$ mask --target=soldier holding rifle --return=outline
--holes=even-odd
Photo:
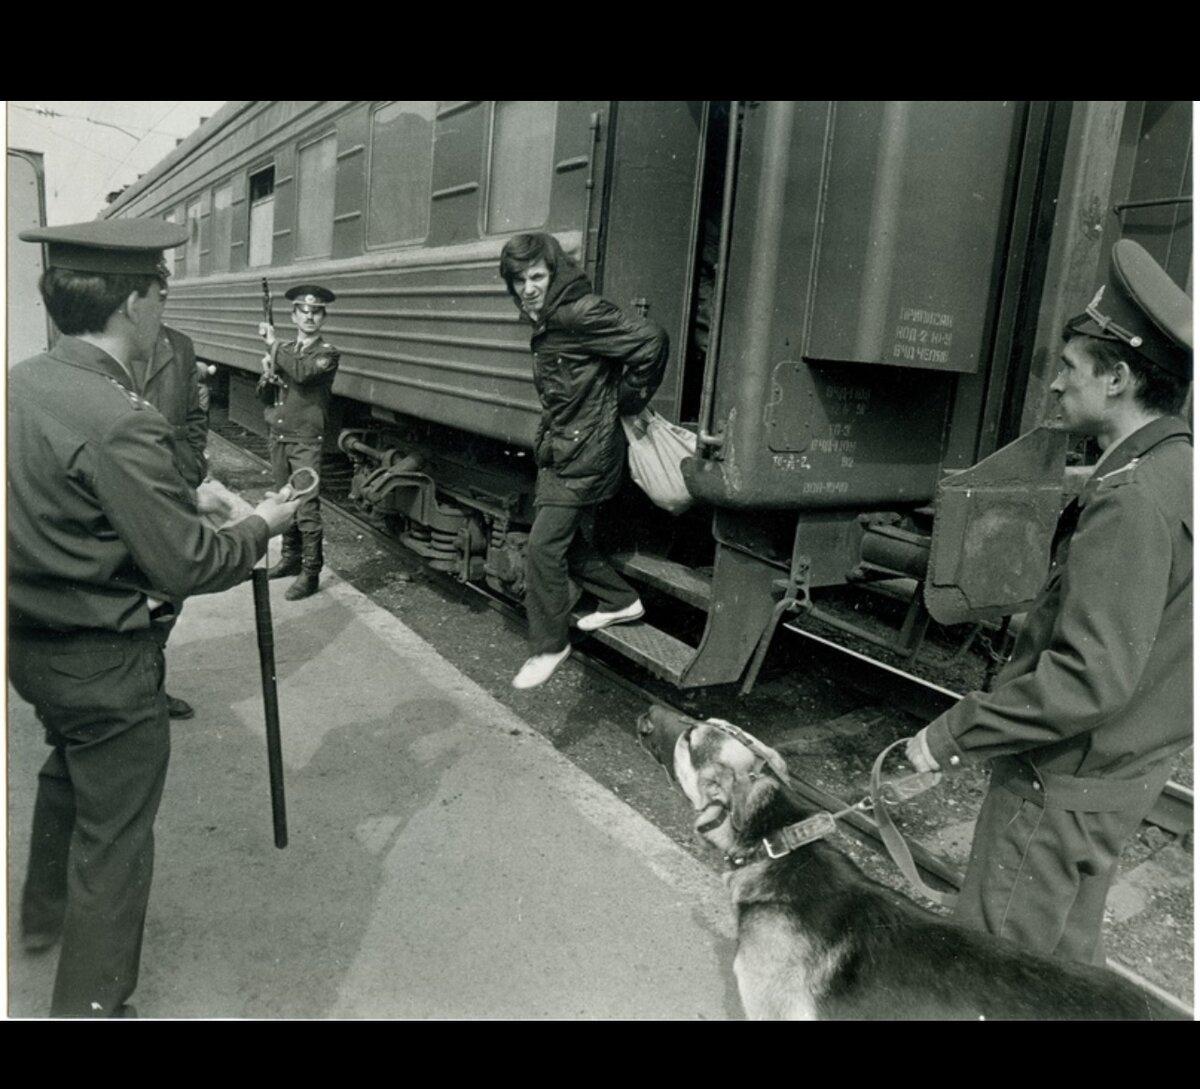
[[[218,501],[188,487],[172,455],[172,428],[158,411],[134,391],[133,361],[148,359],[159,332],[168,285],[162,250],[184,243],[187,229],[157,220],[118,219],[22,232],[21,239],[46,244],[46,270],[39,285],[48,311],[63,335],[50,351],[17,364],[9,375],[9,664],[13,686],[34,707],[52,750],[39,774],[29,865],[21,906],[22,944],[31,953],[62,943],[51,1007],[52,1017],[130,1016],[153,865],[153,826],[168,769],[169,731],[161,634],[157,630],[191,594],[218,592],[241,582],[294,514],[296,504],[269,495],[250,516],[224,530],[213,530],[203,515],[220,513]]]
[[[340,353],[319,334],[326,317],[326,307],[336,299],[333,292],[319,285],[297,285],[285,293],[292,302],[291,320],[298,330],[295,342],[277,340],[270,312],[270,296],[264,279],[264,319],[258,329],[268,346],[258,390],[266,405],[264,415],[270,427],[270,457],[276,485],[281,488],[297,470],[307,469],[319,474],[322,444],[330,403],[331,391]],[[323,560],[323,534],[318,493],[314,491],[299,506],[295,522],[285,530],[280,561],[268,571],[270,579],[299,575],[285,595],[288,600],[299,600],[316,593]]]

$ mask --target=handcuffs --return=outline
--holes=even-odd
[[[316,471],[307,467],[303,467],[294,471],[277,495],[278,499],[285,502],[304,498],[316,492],[319,486],[320,477]],[[305,483],[305,474],[312,479]]]

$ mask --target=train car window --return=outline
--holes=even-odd
[[[180,246],[169,252],[168,261],[173,261],[170,270],[173,276],[182,277],[185,273],[184,269],[186,253],[186,246]],[[171,222],[176,223],[186,222],[186,207],[181,204],[171,212]]]
[[[213,200],[213,227],[212,268],[214,272],[228,272],[231,266],[232,219],[232,183],[228,182],[214,189]]]
[[[496,101],[493,114],[486,229],[488,233],[502,233],[544,226],[549,213],[555,121],[557,103],[542,101]]]
[[[371,117],[367,242],[368,248],[423,240],[428,233],[432,182],[433,126],[436,102],[394,102],[376,109]]]
[[[299,149],[297,169],[298,191],[296,246],[296,256],[300,258],[327,256],[332,253],[334,202],[336,170],[336,134],[330,134]]]
[[[188,231],[188,237],[186,245],[185,268],[185,275],[189,277],[200,276],[200,250],[201,246],[200,225],[201,202],[198,198],[187,204],[186,212]]]
[[[274,166],[251,175],[249,180],[250,196],[250,211],[248,264],[252,266],[269,265],[272,260],[274,221]]]

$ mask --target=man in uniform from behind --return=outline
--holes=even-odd
[[[148,359],[131,360],[136,392],[158,409],[172,429],[175,459],[181,474],[190,487],[197,488],[207,474],[207,456],[208,415],[201,399],[202,389],[196,364],[194,344],[188,336],[163,324]],[[169,717],[177,719],[191,719],[195,710],[185,700],[167,694]],[[160,624],[165,642],[174,623]]]
[[[186,229],[160,221],[119,219],[23,232],[21,239],[46,243],[46,270],[40,285],[48,311],[63,335],[50,351],[19,363],[9,373],[9,668],[16,692],[33,705],[52,750],[39,774],[28,871],[21,906],[22,945],[31,953],[62,942],[51,1004],[52,1017],[126,1016],[136,983],[153,863],[153,826],[167,772],[169,742],[162,641],[155,629],[190,594],[219,592],[243,580],[297,506],[270,495],[244,520],[219,532],[209,527],[172,454],[172,430],[161,414],[135,392],[131,360],[148,357],[159,331],[167,288],[161,251],[185,242]]]
[[[1057,399],[1057,427],[1096,438],[1103,454],[1081,494],[1062,514],[1053,540],[1050,576],[993,691],[972,693],[917,734],[908,744],[909,759],[919,771],[953,769],[974,758],[991,761],[991,783],[980,813],[957,913],[964,923],[1013,940],[1036,952],[1104,964],[1102,925],[1106,899],[1124,844],[1147,815],[1192,735],[1192,437],[1182,412],[1192,373],[1191,300],[1138,244],[1123,239],[1113,249],[1108,283],[1066,330],[1060,370],[1050,389]]]
[[[269,451],[275,482],[281,488],[295,471],[308,468],[319,475],[322,445],[330,407],[331,391],[340,353],[319,334],[326,317],[326,307],[336,299],[333,292],[321,286],[305,284],[288,289],[285,296],[294,303],[290,317],[298,332],[295,342],[277,341],[273,325],[263,322],[258,327],[270,350],[263,360],[264,375],[259,388],[269,400],[264,415],[270,428]],[[300,600],[317,592],[323,561],[323,534],[318,493],[314,491],[302,501],[294,523],[284,533],[280,561],[269,570],[270,579],[299,575],[284,595],[289,600]]]

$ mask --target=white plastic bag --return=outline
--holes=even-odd
[[[696,436],[686,429],[671,423],[648,407],[636,416],[622,416],[621,422],[628,440],[630,469],[633,480],[657,506],[674,514],[683,513],[694,501],[684,482],[681,470],[681,460],[696,453]]]

